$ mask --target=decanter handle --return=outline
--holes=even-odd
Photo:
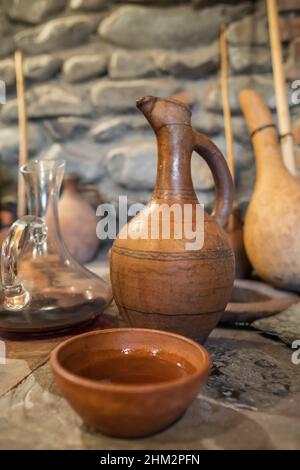
[[[212,141],[200,133],[195,131],[194,132],[194,145],[193,149],[206,161],[213,175],[216,188],[216,200],[215,207],[212,213],[212,215],[215,219],[223,228],[227,225],[230,214],[231,214],[233,201],[233,193],[234,191],[232,178],[226,161],[222,153]]]
[[[20,310],[26,306],[30,299],[30,294],[18,279],[18,264],[23,254],[28,242],[32,242],[35,247],[39,246],[46,240],[48,230],[44,221],[38,217],[32,216],[24,216],[16,221],[11,227],[7,236],[2,245],[1,258],[1,279],[4,295],[4,307],[8,310],[16,311]]]

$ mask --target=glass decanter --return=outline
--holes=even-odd
[[[27,332],[36,333],[69,328],[80,323],[91,321],[102,312],[112,299],[111,288],[106,282],[79,264],[69,253],[64,243],[60,232],[57,205],[65,164],[63,160],[34,160],[20,169],[25,181],[29,215],[22,217],[13,224],[7,237],[2,246],[1,261],[1,277],[3,293],[3,298],[0,307],[0,330],[10,332]]]

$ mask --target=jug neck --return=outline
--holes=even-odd
[[[171,199],[188,199],[197,200],[193,185],[191,174],[191,157],[193,149],[193,145],[192,130],[191,126],[184,124],[169,124],[161,127],[156,133],[158,150],[158,156],[157,177],[153,195],[154,198]]]
[[[276,174],[282,174],[288,171],[285,167],[282,159],[280,147],[278,141],[277,133],[275,128],[265,128],[254,134],[252,138],[256,161],[257,183],[263,179],[271,177],[273,179]]]
[[[66,193],[73,195],[71,196],[77,195],[80,191],[80,178],[76,175],[68,175],[70,176],[66,176],[63,180],[63,192]]]

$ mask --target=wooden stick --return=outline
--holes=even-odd
[[[226,31],[225,26],[222,26],[220,34],[220,44],[221,66],[221,85],[223,108],[224,123],[226,143],[227,160],[230,172],[234,182],[235,175],[234,166],[234,146],[232,129],[231,122],[231,116],[229,98],[228,75],[228,57],[227,44]]]
[[[19,49],[15,53],[16,84],[17,86],[18,115],[19,121],[19,168],[23,165],[27,163],[28,151],[27,117],[26,108],[25,86],[23,70],[23,60],[22,53]],[[25,193],[25,186],[23,178],[19,172],[18,187],[18,217],[22,217],[25,213],[26,206]]]
[[[282,59],[282,50],[279,26],[277,2],[274,0],[267,0],[269,28],[269,33],[271,46],[272,62],[276,100],[279,130],[281,138],[281,148],[283,160],[286,166],[292,174],[295,174],[296,170],[295,166],[294,147],[291,124],[286,89],[286,84]]]

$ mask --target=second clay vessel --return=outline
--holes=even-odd
[[[226,162],[220,151],[211,141],[191,128],[191,111],[187,106],[173,99],[156,98],[149,96],[139,100],[136,105],[144,114],[156,134],[158,150],[158,167],[156,184],[150,201],[120,232],[112,247],[110,260],[111,266],[111,280],[115,299],[120,312],[130,325],[171,331],[194,337],[204,342],[219,320],[230,298],[234,277],[234,255],[226,234],[222,227],[226,226],[232,207],[233,184]],[[213,174],[216,188],[216,204],[212,216],[204,212],[203,221],[197,227],[196,214],[200,206],[193,187],[191,172],[191,155],[194,150],[205,159]],[[159,230],[155,238],[151,232],[151,225],[155,212],[163,206],[171,208],[175,203],[182,211],[182,221],[170,215],[170,238],[163,237],[162,217],[159,220]],[[190,238],[186,236],[185,228],[190,224],[196,230],[202,231],[203,244],[196,249],[189,244]],[[137,235],[146,232],[152,235],[144,238]],[[190,215],[183,210],[189,205],[191,209]]]
[[[256,161],[256,182],[253,194],[247,210],[244,233],[246,251],[256,272],[262,279],[276,287],[293,291],[300,292],[300,185],[299,178],[288,171],[283,162],[278,137],[271,113],[263,98],[254,90],[243,90],[240,95],[241,107],[245,116],[252,139]]]
[[[99,240],[96,233],[96,228],[98,220],[96,215],[96,211],[82,196],[80,192],[80,179],[75,175],[69,175],[64,178],[63,183],[63,192],[58,204],[59,216],[62,235],[65,242],[72,256],[80,263],[84,264],[90,262],[95,256],[99,247]]]

